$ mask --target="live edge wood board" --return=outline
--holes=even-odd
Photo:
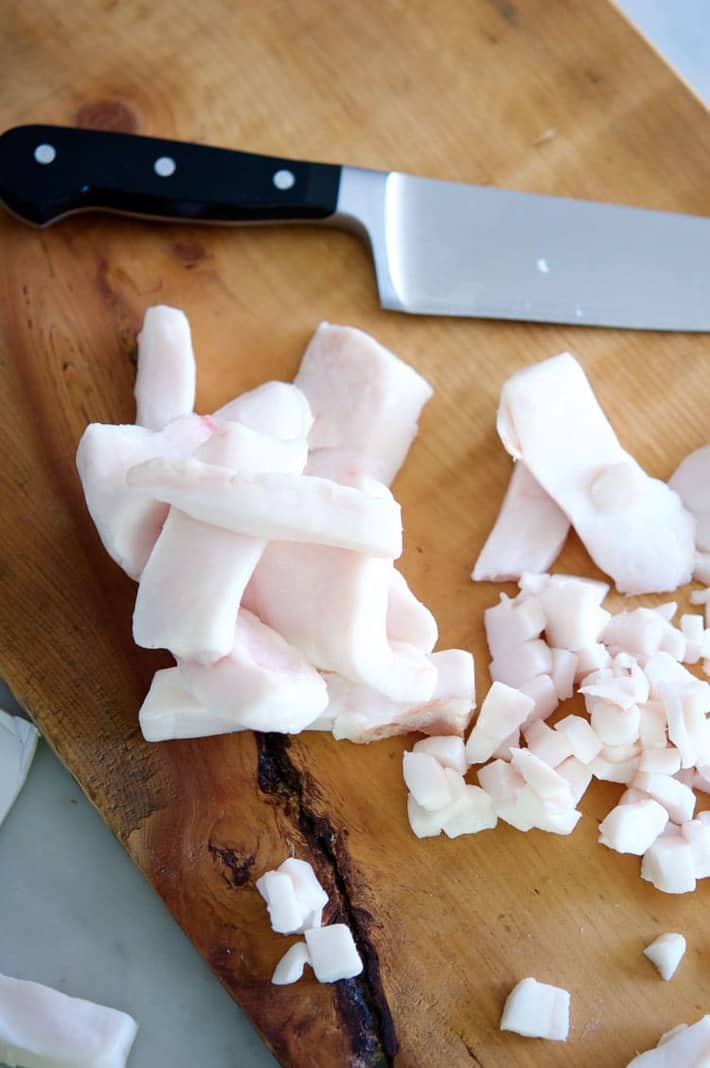
[[[415,841],[406,824],[400,738],[363,748],[311,734],[292,740],[250,734],[155,746],[142,742],[135,717],[153,670],[166,660],[133,648],[129,631],[134,587],[104,555],[84,508],[74,466],[76,444],[87,421],[132,421],[135,335],[146,305],[162,301],[186,308],[194,329],[203,412],[267,378],[291,378],[309,334],[321,319],[359,325],[413,363],[436,387],[410,458],[395,487],[405,517],[404,573],[441,622],[441,643],[475,650],[481,694],[488,684],[481,615],[498,591],[469,582],[469,569],[498,508],[510,466],[494,432],[499,385],[514,368],[567,348],[579,355],[624,443],[652,473],[666,478],[684,454],[708,440],[710,338],[400,316],[379,310],[367,251],[351,236],[305,228],[246,231],[151,225],[104,217],[76,217],[41,233],[3,216],[0,220],[0,500],[0,672],[232,995],[248,1012],[284,1066],[519,1067],[620,1066],[678,1021],[692,1021],[710,1009],[708,886],[679,899],[661,895],[639,879],[638,862],[597,846],[597,826],[619,789],[595,786],[583,800],[584,818],[571,838],[499,829],[459,840]],[[261,151],[702,214],[710,208],[710,122],[702,106],[605,0],[421,0],[176,2],[39,0],[4,5],[0,42],[1,126],[43,121],[122,129]],[[286,990],[271,987],[270,972],[289,941],[272,933],[253,881],[290,851],[311,860],[331,896],[331,916],[351,924],[366,963],[362,978],[332,987],[305,980]],[[563,986],[572,992],[572,1032],[567,1046],[502,1035],[496,1030],[505,994],[525,974]],[[640,954],[645,943],[666,929],[686,932],[689,953],[673,983],[663,984]],[[593,575],[583,548],[572,538],[558,568]]]

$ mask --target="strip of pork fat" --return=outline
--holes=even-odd
[[[523,460],[539,483],[565,512],[596,564],[613,578],[620,592],[632,594],[672,591],[691,580],[694,558],[694,519],[666,483],[650,477],[622,447],[595,396],[583,370],[574,357],[565,352],[515,373],[503,386],[497,420],[498,433],[507,451],[516,459]]]

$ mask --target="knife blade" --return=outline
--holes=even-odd
[[[340,227],[358,234],[370,245],[382,307],[402,312],[661,330],[710,331],[710,218],[455,183],[404,174],[289,159],[128,134],[43,125],[16,126],[0,136],[0,199],[10,212],[39,227],[78,211],[103,210],[158,220],[242,224],[299,222]]]

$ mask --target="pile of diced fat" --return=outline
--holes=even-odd
[[[143,734],[150,741],[218,734],[246,729],[295,733],[307,728],[331,730],[335,737],[361,742],[409,731],[461,735],[470,718],[475,694],[473,655],[461,650],[433,651],[438,637],[436,621],[394,565],[402,550],[401,512],[388,487],[406,457],[431,388],[418,373],[359,330],[323,323],[310,340],[294,383],[269,382],[228,402],[211,416],[194,415],[195,363],[188,320],[180,310],[162,306],[148,309],[138,341],[136,425],[89,425],[78,447],[77,464],[89,511],[108,554],[138,583],[132,633],[138,646],[170,650],[177,663],[156,673],[139,715]]]
[[[256,882],[256,887],[267,905],[272,929],[279,934],[302,933],[305,939],[291,945],[276,966],[271,981],[276,985],[287,985],[297,981],[302,977],[305,965],[311,966],[318,982],[329,983],[355,977],[363,971],[363,965],[349,927],[341,923],[322,925],[323,911],[328,902],[328,897],[309,862],[290,856],[276,869],[265,872]]]
[[[593,777],[626,787],[598,830],[600,842],[613,850],[642,856],[641,875],[660,890],[673,894],[694,890],[697,879],[710,876],[710,812],[695,817],[696,790],[710,793],[710,685],[684,665],[701,665],[710,673],[710,589],[695,589],[690,597],[706,614],[684,613],[676,627],[677,602],[612,612],[604,605],[610,586],[600,581],[548,573],[572,523],[595,560],[629,593],[666,592],[704,572],[710,548],[710,448],[699,450],[682,463],[669,485],[651,478],[623,451],[576,359],[565,354],[515,374],[503,387],[498,423],[501,439],[517,461],[498,520],[475,565],[473,579],[518,580],[519,592],[513,599],[504,594],[484,615],[493,683],[465,745],[459,738],[428,738],[403,755],[410,824],[420,838],[444,832],[451,837],[495,827],[498,818],[525,832],[535,827],[558,835],[571,833],[581,816],[577,806]],[[575,709],[550,726],[546,721],[575,693],[583,694],[584,714]],[[463,776],[476,765],[478,786],[470,785]]]

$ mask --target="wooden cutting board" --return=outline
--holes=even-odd
[[[321,319],[358,324],[412,362],[437,388],[396,491],[404,509],[406,541],[402,570],[441,623],[441,644],[475,649],[481,694],[488,684],[481,612],[498,590],[469,582],[469,569],[496,512],[511,465],[495,437],[494,418],[500,384],[513,369],[568,347],[580,356],[625,445],[655,474],[666,478],[685,453],[707,441],[710,338],[408,317],[380,311],[367,253],[352,236],[309,229],[245,231],[147,225],[103,217],[76,217],[42,233],[0,218],[0,383],[1,387],[0,672],[230,992],[244,1006],[282,1063],[307,1068],[346,1065],[418,1068],[621,1065],[678,1021],[692,1021],[710,1009],[708,887],[676,900],[639,881],[639,862],[596,845],[597,824],[620,789],[596,785],[581,803],[585,816],[571,839],[501,828],[472,838],[415,841],[406,824],[400,738],[363,748],[312,734],[291,741],[253,734],[150,746],[139,736],[136,713],[154,668],[167,660],[133,648],[129,631],[134,587],[104,555],[84,509],[72,457],[87,421],[132,421],[135,336],[146,305],[164,301],[185,308],[193,324],[199,370],[199,408],[206,411],[267,378],[291,378],[309,334]],[[710,125],[705,110],[604,0],[455,0],[448,2],[265,0],[145,3],[141,0],[39,0],[5,7],[0,48],[2,127],[29,121],[77,123],[524,189],[700,213],[710,209]],[[331,915],[352,925],[367,966],[362,978],[333,986],[271,987],[270,972],[290,941],[272,933],[253,881],[290,851],[311,860],[331,896]],[[529,974],[572,990],[572,1033],[567,1047],[498,1033],[502,1002],[514,982]],[[672,985],[663,984],[641,954],[642,946],[667,929],[687,933],[689,953]],[[595,573],[574,538],[557,565],[561,571]]]

